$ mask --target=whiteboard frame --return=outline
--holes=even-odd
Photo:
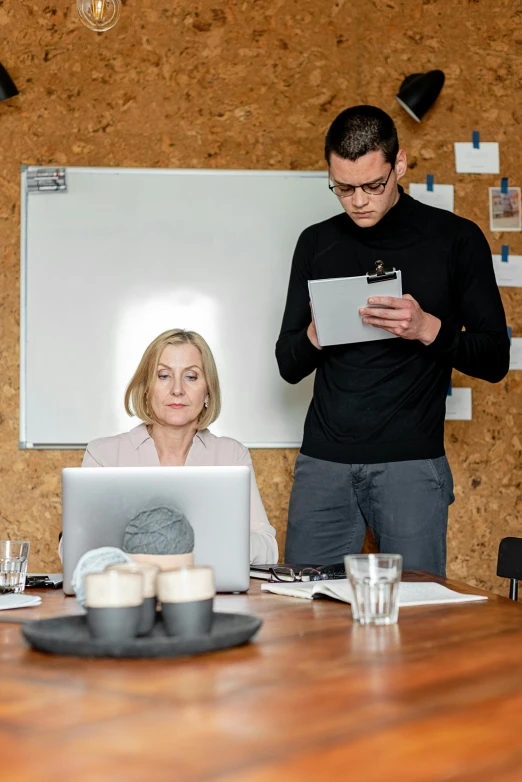
[[[21,209],[20,216],[21,220],[20,231],[20,345],[20,378],[19,401],[19,435],[20,439],[18,445],[19,449],[25,449],[33,445],[26,442],[26,340],[27,336],[26,323],[26,309],[27,301],[26,296],[27,262],[27,165],[21,165]]]
[[[27,332],[26,316],[27,312],[27,284],[28,262],[27,256],[28,204],[27,172],[52,167],[23,164],[20,168],[21,172],[21,202],[20,267],[20,354],[19,437],[18,450],[84,450],[87,444],[41,443],[27,442],[27,418],[26,414],[27,396],[26,388],[27,376],[27,352],[26,348]],[[93,173],[126,175],[133,174],[160,176],[182,175],[191,176],[205,175],[226,176],[253,176],[271,177],[283,175],[298,178],[319,178],[328,179],[328,172],[324,170],[295,171],[280,169],[268,170],[246,169],[187,169],[96,167],[86,167],[64,166],[66,175],[68,171],[83,174]],[[284,448],[300,448],[303,441],[269,443],[249,442],[243,444],[249,448],[277,449]],[[31,198],[45,197],[46,193],[31,192]],[[57,192],[53,197],[59,197],[61,193]]]

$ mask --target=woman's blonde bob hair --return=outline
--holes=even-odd
[[[151,342],[145,351],[125,393],[125,410],[129,416],[136,416],[147,424],[151,425],[158,422],[148,404],[148,400],[155,382],[158,365],[163,351],[167,345],[178,345],[191,344],[199,350],[202,360],[202,367],[207,387],[208,401],[208,406],[203,408],[196,422],[196,430],[202,430],[206,428],[218,418],[221,408],[221,395],[217,370],[213,355],[208,344],[198,333],[181,329],[173,329],[164,332]]]

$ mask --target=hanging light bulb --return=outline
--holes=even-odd
[[[119,18],[121,9],[121,0],[77,0],[77,8],[78,14],[83,24],[93,31],[100,32],[104,32],[114,27]]]

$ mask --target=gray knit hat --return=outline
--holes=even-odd
[[[161,506],[142,511],[133,518],[126,527],[123,543],[123,551],[132,554],[170,555],[191,553],[194,548],[194,531],[190,523],[180,510],[169,507]]]

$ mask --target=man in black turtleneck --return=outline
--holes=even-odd
[[[372,106],[357,106],[340,113],[327,132],[325,150],[332,188],[345,212],[306,229],[299,238],[293,260],[287,300],[276,354],[282,378],[294,384],[316,370],[313,398],[305,422],[303,444],[296,461],[289,513],[285,562],[327,564],[341,562],[345,554],[360,552],[368,524],[382,553],[402,553],[405,567],[445,575],[448,507],[453,501],[453,482],[444,449],[445,402],[453,366],[463,373],[492,382],[500,381],[509,369],[509,343],[504,312],[494,275],[490,249],[480,229],[473,222],[413,200],[397,183],[407,170],[406,152],[400,150],[395,125],[386,113]],[[385,305],[386,309],[361,309],[361,319],[400,338],[319,348],[309,303],[308,280],[356,276],[374,272],[377,259],[402,271],[402,299],[374,297],[369,303]]]

